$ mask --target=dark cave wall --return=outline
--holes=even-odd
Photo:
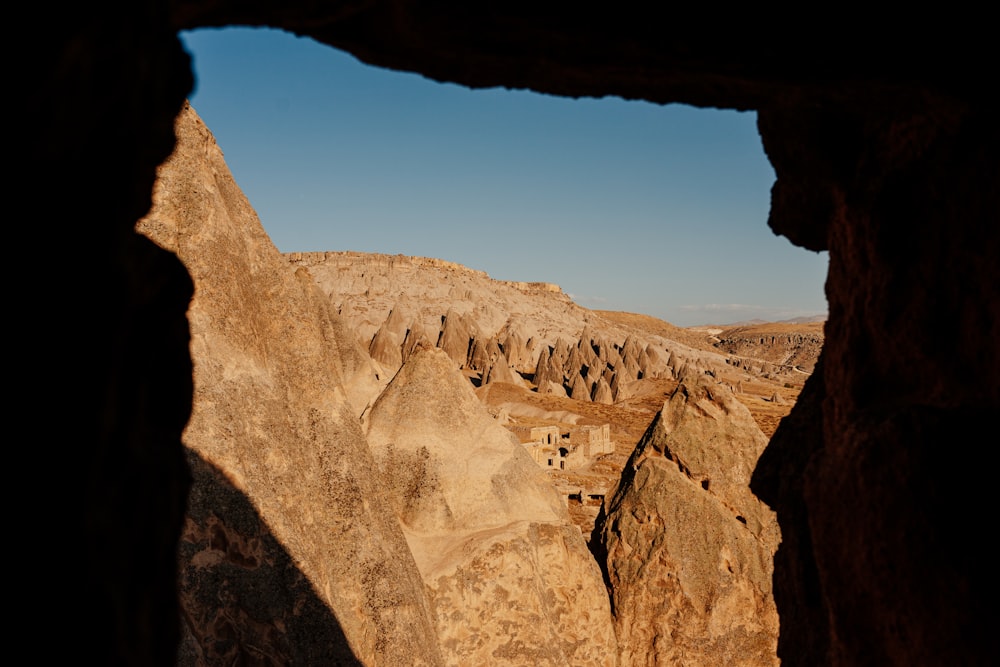
[[[6,188],[18,211],[8,218],[20,269],[10,282],[9,333],[16,341],[11,351],[14,402],[7,415],[27,425],[12,442],[8,465],[12,484],[28,492],[18,512],[26,530],[12,530],[9,538],[24,546],[11,556],[19,563],[20,616],[33,639],[30,660],[65,655],[67,665],[84,660],[103,665],[171,664],[178,638],[176,553],[190,481],[179,438],[190,413],[192,389],[186,310],[194,286],[178,259],[132,231],[137,219],[149,209],[156,166],[173,150],[173,121],[192,85],[188,59],[168,22],[165,4],[133,3],[129,5],[31,6],[19,34],[28,39],[13,51],[16,93],[9,101],[13,183]]]
[[[846,183],[829,231],[831,262],[827,287],[830,310],[828,330],[837,333],[826,349],[826,400],[823,406],[824,452],[806,469],[805,493],[832,629],[834,662],[847,664],[985,664],[993,650],[988,634],[997,617],[988,607],[993,592],[974,564],[981,549],[989,483],[980,453],[1000,406],[1000,385],[994,380],[1000,358],[1000,284],[995,263],[1000,246],[996,222],[1000,206],[1000,170],[997,129],[981,108],[955,115],[931,107],[872,121],[863,127],[863,147],[853,179]]]
[[[41,204],[40,220],[24,225],[22,248],[45,248],[46,282],[26,291],[23,311],[37,330],[66,331],[58,346],[29,335],[23,357],[40,360],[27,372],[19,409],[45,427],[46,465],[66,511],[45,546],[75,545],[83,591],[60,605],[74,639],[47,650],[92,656],[104,664],[172,664],[178,629],[173,562],[189,482],[179,438],[192,400],[185,309],[193,287],[176,258],[135,237],[131,226],[148,210],[155,168],[171,151],[173,120],[192,84],[176,29],[231,23],[283,27],[348,50],[364,60],[474,86],[507,85],[566,95],[606,95],[758,110],[762,139],[777,174],[769,225],[802,247],[830,250],[829,312],[822,366],[758,467],[753,489],[777,510],[786,540],[776,561],[775,587],[783,625],[779,651],[786,664],[987,664],[992,656],[986,633],[998,617],[990,605],[994,586],[981,575],[987,465],[983,465],[984,439],[1000,408],[1000,281],[993,263],[998,256],[998,138],[981,80],[967,64],[989,60],[988,41],[970,36],[948,50],[920,30],[788,34],[754,22],[684,22],[647,12],[559,11],[514,3],[488,8],[449,2],[179,2],[32,10],[36,25],[52,26],[26,54],[25,105],[16,130],[16,147],[27,158],[14,185],[19,198]],[[52,308],[51,283],[71,292],[68,307]],[[59,420],[51,417],[52,378],[59,378]],[[946,18],[932,17],[925,33],[946,32]],[[37,563],[32,571],[40,582],[53,578]]]
[[[779,653],[793,664],[988,664],[993,650],[988,633],[997,618],[989,609],[994,587],[976,572],[975,562],[982,546],[990,469],[978,458],[998,413],[1000,389],[992,376],[999,364],[1000,287],[994,262],[1000,250],[996,221],[1000,205],[1000,170],[997,131],[982,108],[928,98],[919,108],[846,115],[761,113],[759,122],[766,149],[779,177],[772,197],[771,227],[813,247],[825,241],[831,260],[826,289],[830,307],[822,365],[758,465],[752,489],[780,512],[784,541],[776,561],[776,589],[782,625]],[[805,215],[823,225],[802,235]]]

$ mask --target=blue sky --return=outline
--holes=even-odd
[[[647,313],[683,326],[758,318],[774,320],[825,312],[826,253],[814,254],[773,235],[765,224],[774,174],[763,153],[753,114],[603,98],[570,99],[502,89],[473,90],[362,64],[348,54],[274,30],[224,29],[181,34],[194,62],[197,84],[190,101],[216,137],[229,166],[280,251],[349,250],[438,257],[484,271],[496,279],[554,282],[585,307]]]

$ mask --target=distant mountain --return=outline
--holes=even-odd
[[[779,321],[779,323],[787,323],[792,324],[803,323],[821,323],[827,320],[828,315],[825,313],[823,314],[793,318]]]
[[[753,319],[727,323],[723,324],[706,324],[696,325],[686,328],[696,330],[742,327],[769,324],[798,324],[824,322],[827,320],[827,313],[807,316],[803,316],[781,320],[775,320]]]

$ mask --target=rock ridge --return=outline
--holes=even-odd
[[[538,291],[564,295],[562,288],[558,284],[538,281],[511,281],[494,279],[484,271],[474,269],[458,263],[436,258],[398,254],[366,253],[354,251],[315,251],[313,252],[292,252],[284,254],[291,263],[308,267],[323,263],[332,263],[337,264],[339,260],[344,260],[344,264],[353,264],[358,260],[363,260],[365,264],[375,267],[381,265],[390,268],[411,267],[430,267],[484,278],[498,284],[514,288],[525,292]]]

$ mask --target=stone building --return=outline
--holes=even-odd
[[[581,468],[600,456],[614,452],[614,445],[610,438],[610,425],[574,427],[565,432],[556,426],[545,426],[533,427],[522,425],[510,424],[506,427],[518,436],[522,444],[536,462],[544,468],[563,470]]]
[[[610,424],[606,424],[599,426],[582,426],[570,431],[569,437],[571,445],[582,450],[585,457],[590,458],[595,458],[602,455],[614,453],[614,447],[610,435]]]

